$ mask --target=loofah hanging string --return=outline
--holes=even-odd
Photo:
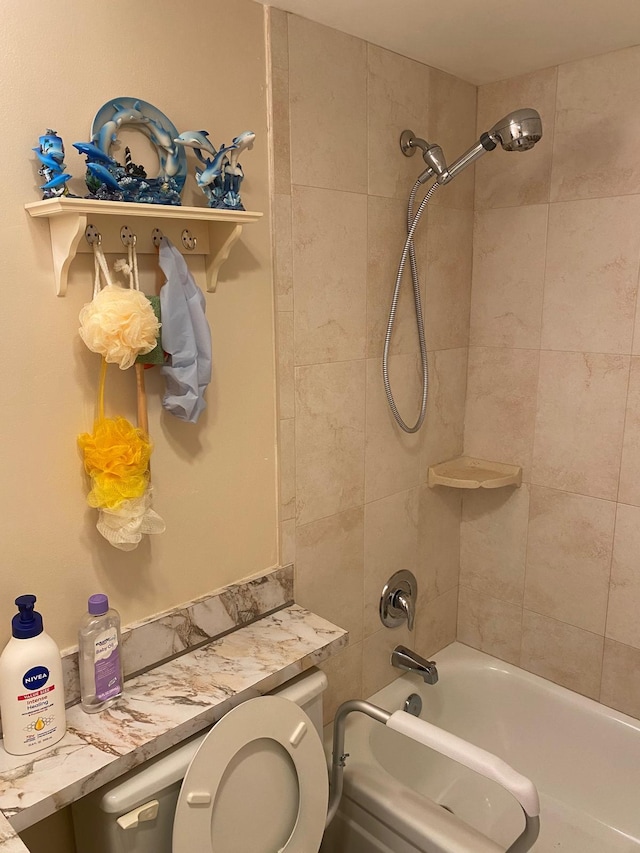
[[[78,444],[83,454],[85,470],[92,480],[92,488],[87,499],[89,505],[98,508],[116,509],[123,501],[141,497],[147,488],[149,480],[149,464],[152,447],[147,434],[123,418],[105,418],[104,413],[104,396],[107,363],[103,358],[100,378],[98,398],[98,416],[94,425],[93,433],[84,433],[78,437]]]

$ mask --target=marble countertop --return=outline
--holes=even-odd
[[[53,747],[28,756],[10,756],[0,748],[0,853],[28,853],[17,833],[213,723],[239,702],[269,691],[312,665],[325,659],[346,645],[348,633],[297,605],[291,605],[126,682],[125,695],[108,710],[89,716],[77,705],[67,710],[67,735]]]

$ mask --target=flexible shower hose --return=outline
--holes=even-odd
[[[413,209],[416,193],[421,183],[418,179],[414,185],[409,197],[407,215],[407,225],[408,231],[397,273],[394,291],[385,338],[382,363],[384,386],[388,402],[394,418],[403,431],[410,433],[416,433],[423,424],[426,413],[429,383],[427,349],[426,345],[417,265],[413,240],[414,234],[423,212],[439,185],[437,180],[431,187],[420,204],[414,218]],[[420,412],[416,423],[411,427],[406,424],[398,411],[391,388],[388,372],[388,359],[400,290],[407,258],[409,257],[422,370],[422,395]]]

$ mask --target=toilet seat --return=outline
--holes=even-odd
[[[313,725],[301,708],[289,700],[276,696],[267,696],[247,701],[233,709],[217,723],[203,741],[185,775],[175,812],[172,853],[293,853],[317,853],[321,844],[327,814],[328,794],[327,765],[321,741]]]

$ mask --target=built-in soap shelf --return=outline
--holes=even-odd
[[[31,216],[47,218],[49,222],[55,283],[58,297],[66,295],[69,269],[77,253],[92,252],[92,248],[85,238],[87,225],[93,225],[101,234],[103,252],[123,253],[121,231],[126,227],[137,236],[136,249],[139,254],[150,254],[158,251],[153,241],[153,232],[159,230],[187,255],[202,255],[205,259],[206,285],[209,292],[215,291],[220,268],[240,237],[243,224],[257,221],[263,214],[259,212],[222,210],[208,208],[116,202],[63,197],[27,203],[25,208]],[[186,229],[188,237],[183,236]]]
[[[428,485],[432,487],[438,485],[461,489],[476,489],[481,488],[492,489],[514,485],[520,487],[522,480],[522,468],[516,465],[489,461],[470,457],[464,456],[429,467],[428,473]]]

